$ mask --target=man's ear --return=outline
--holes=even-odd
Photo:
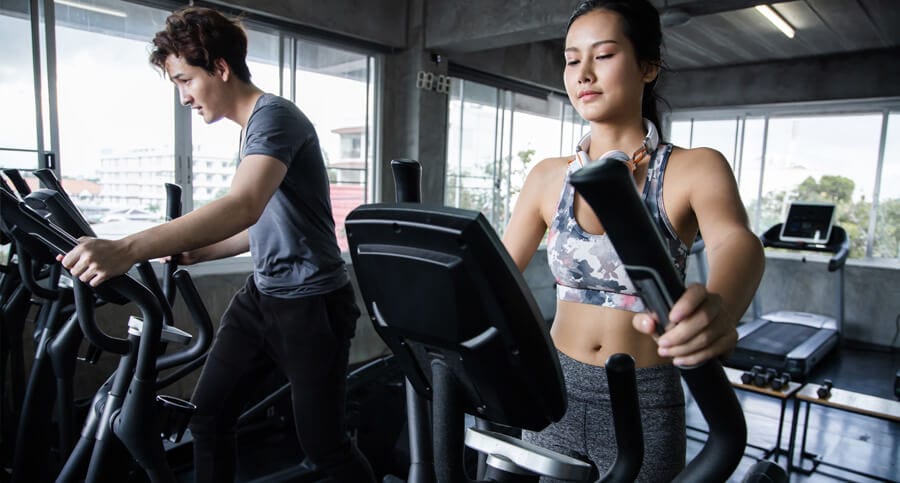
[[[652,62],[644,62],[642,65],[642,70],[643,74],[642,79],[644,83],[649,83],[655,80],[659,73],[660,67],[658,63]]]
[[[220,78],[223,82],[228,82],[232,74],[232,71],[229,64],[222,58],[219,58],[214,61],[215,70],[214,75]]]

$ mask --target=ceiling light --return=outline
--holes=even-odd
[[[782,17],[768,5],[758,5],[754,8],[759,12],[775,26],[785,34],[789,38],[794,38],[795,34],[794,28]]]
[[[123,18],[127,17],[127,13],[121,11],[82,3],[70,0],[53,0],[58,4],[93,12]]]

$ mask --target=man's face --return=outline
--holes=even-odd
[[[227,105],[224,93],[225,79],[226,73],[220,69],[213,74],[209,73],[202,68],[188,64],[183,58],[172,54],[165,60],[165,69],[170,79],[178,88],[180,100],[182,104],[196,110],[207,124],[215,122],[226,116],[225,108]]]

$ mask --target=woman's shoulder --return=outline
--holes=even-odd
[[[538,182],[542,184],[550,184],[559,182],[564,178],[568,164],[574,159],[574,155],[567,157],[558,157],[546,158],[537,163],[530,171],[527,177],[532,182]]]
[[[714,149],[707,147],[685,148],[673,145],[669,160],[670,169],[673,168],[678,171],[696,172],[699,171],[703,172],[711,169],[715,169],[727,168],[730,172],[730,165],[728,161],[722,153]]]

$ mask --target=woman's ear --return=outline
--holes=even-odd
[[[659,73],[660,68],[658,64],[654,62],[643,62],[642,65],[642,72],[643,74],[642,79],[644,83],[649,83],[654,81],[657,77]]]

